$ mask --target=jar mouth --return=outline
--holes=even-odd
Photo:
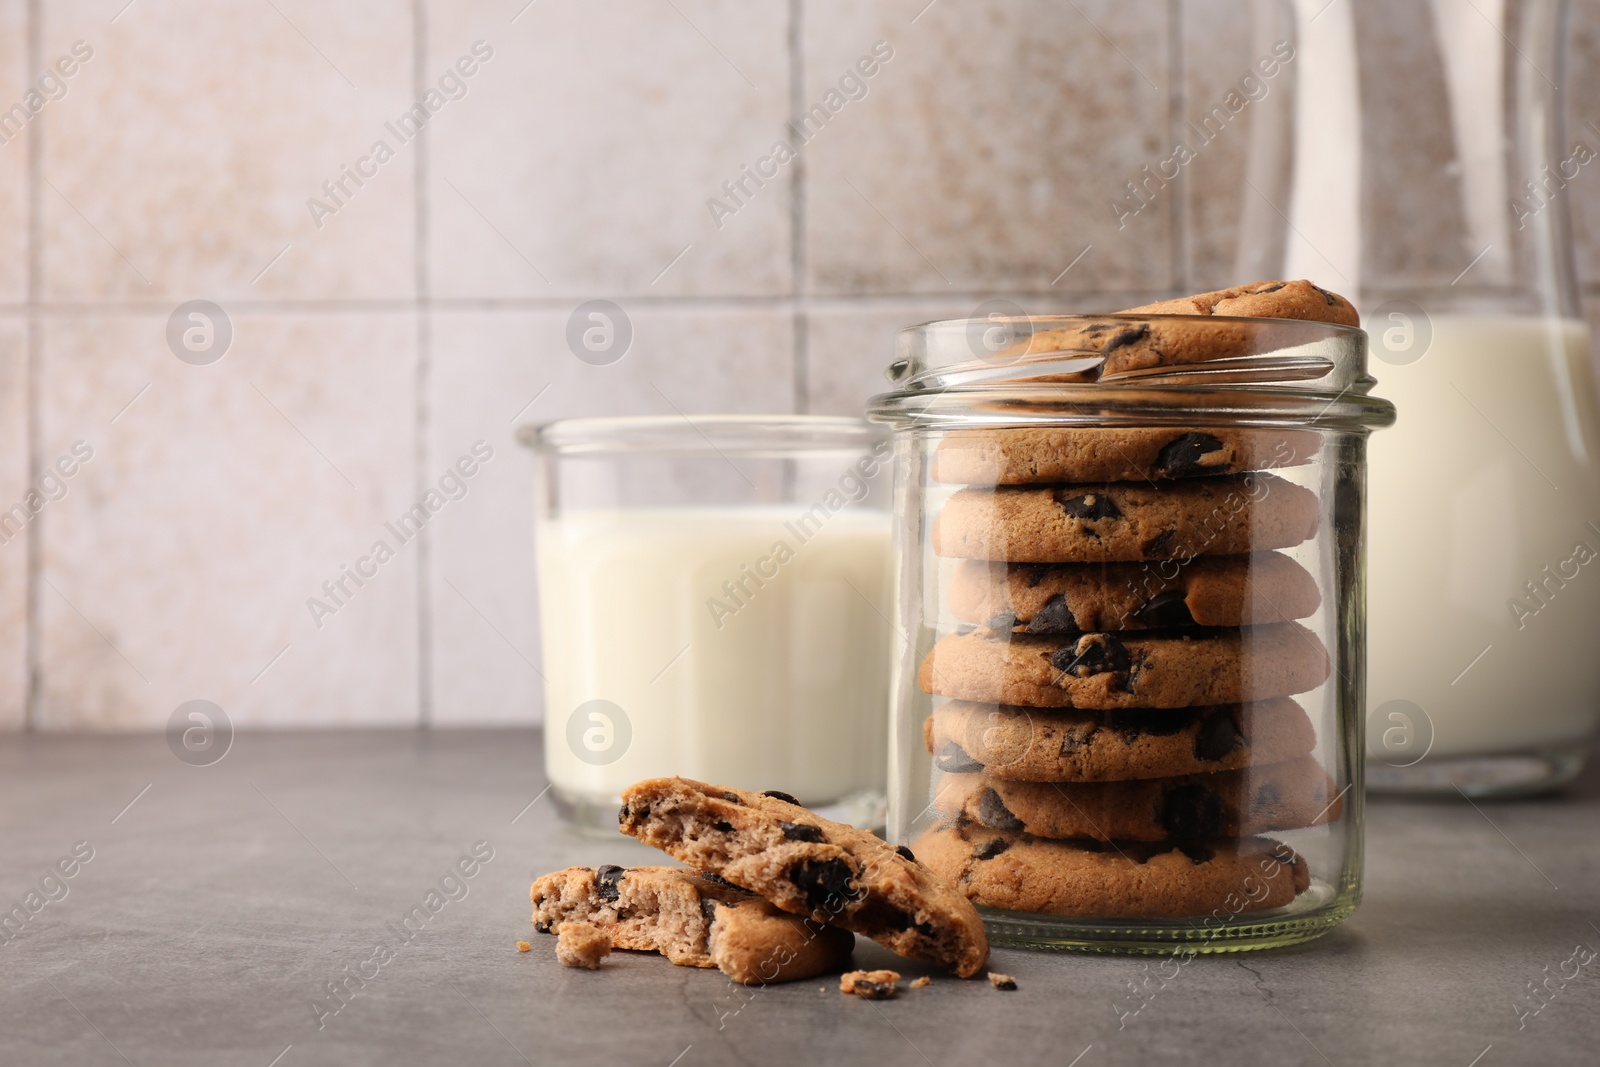
[[[767,456],[800,453],[855,453],[869,449],[887,438],[887,430],[865,419],[852,417],[781,414],[775,415],[701,414],[691,415],[599,417],[560,420],[520,426],[515,435],[520,443],[537,451],[574,455],[648,452],[675,455],[735,454],[745,456]]]
[[[1194,422],[1202,417],[1227,422],[1378,428],[1394,422],[1393,404],[1368,394],[1377,381],[1366,373],[1367,334],[1359,328],[1307,320],[1193,315],[1109,314],[1105,315],[998,316],[934,321],[902,329],[897,336],[896,358],[885,374],[898,390],[872,398],[868,411],[872,419],[896,425],[1069,423],[1105,425]]]

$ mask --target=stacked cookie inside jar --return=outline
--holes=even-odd
[[[1323,603],[1316,578],[1288,553],[1316,537],[1322,515],[1317,495],[1284,475],[1315,457],[1320,439],[1300,429],[1190,427],[1017,427],[949,432],[932,455],[931,481],[957,485],[931,524],[947,627],[920,665],[919,687],[935,698],[924,726],[936,823],[912,846],[920,859],[961,886],[973,902],[997,909],[1090,919],[1226,919],[1288,905],[1311,884],[1309,863],[1274,834],[1337,820],[1342,801],[1316,756],[1317,730],[1296,695],[1318,688],[1331,673],[1327,649],[1306,621]]]

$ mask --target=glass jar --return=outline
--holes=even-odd
[[[678,774],[757,790],[780,789],[847,821],[881,824],[886,760],[884,709],[888,696],[889,441],[884,430],[858,419],[799,416],[677,416],[570,420],[523,428],[518,436],[537,456],[535,527],[545,713],[545,764],[555,804],[576,827],[614,836],[621,789],[641,778]]]
[[[888,833],[973,898],[997,943],[1117,951],[1227,951],[1292,943],[1322,934],[1352,912],[1360,897],[1364,654],[1363,525],[1367,434],[1394,421],[1393,406],[1372,396],[1362,330],[1292,320],[1124,314],[935,322],[902,330],[891,378],[900,389],[873,399],[870,413],[895,429],[897,651],[894,665]],[[1106,354],[1147,337],[1178,338],[1207,362],[1138,368]]]

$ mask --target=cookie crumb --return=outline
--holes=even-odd
[[[524,940],[517,940],[516,945],[518,951],[524,953],[531,951],[532,947],[530,943]]]
[[[569,967],[598,970],[604,957],[610,954],[612,947],[610,936],[595,926],[585,923],[568,922],[561,924],[558,930],[557,958],[564,965]]]
[[[909,984],[910,988],[924,988],[931,985],[931,977],[924,975],[912,980]]]
[[[901,977],[900,973],[889,970],[877,970],[875,971],[853,971],[842,974],[839,988],[840,992],[854,995],[868,999],[889,999],[898,993],[898,982]]]
[[[1013,991],[1018,988],[1015,978],[1009,975],[990,971],[987,976],[992,986],[998,990]]]

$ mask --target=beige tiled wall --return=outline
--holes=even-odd
[[[209,698],[247,725],[528,722],[539,714],[539,636],[531,558],[531,459],[512,437],[517,423],[566,416],[710,411],[855,413],[878,390],[897,325],[970,312],[994,296],[1036,312],[1106,307],[1236,279],[1231,237],[1244,203],[1245,135],[1221,138],[1143,211],[1119,224],[1109,197],[1164,154],[1182,123],[1207,109],[1257,58],[1246,7],[1230,0],[672,0],[296,0],[222,5],[195,0],[0,0],[0,107],[9,106],[61,55],[93,50],[27,132],[0,147],[0,505],[14,501],[79,440],[94,453],[23,534],[0,546],[0,729],[158,727],[186,699]],[[494,450],[458,501],[319,621],[306,602],[387,534],[384,527],[480,439]],[[587,366],[566,350],[566,321],[578,302],[603,296],[624,305],[635,329],[629,355],[609,367]],[[1600,144],[1600,0],[1579,2],[1569,97],[1574,136]],[[173,308],[198,297],[222,304],[234,329],[228,354],[206,367],[179,361],[166,340]],[[1600,287],[1600,179],[1586,174],[1570,188],[1581,272]],[[850,97],[793,158],[752,179],[785,127],[835,91]],[[418,137],[392,129],[417,101],[436,105]],[[1415,138],[1400,122],[1384,138]]]

